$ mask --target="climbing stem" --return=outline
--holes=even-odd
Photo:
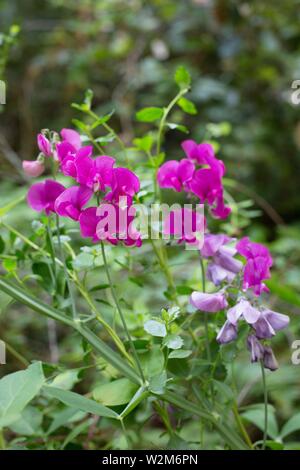
[[[101,250],[105,269],[107,278],[115,304],[117,310],[119,315],[125,332],[127,337],[134,356],[137,367],[143,383],[145,383],[145,379],[139,358],[134,345],[123,314],[116,292],[114,287],[109,269],[105,252],[105,249],[103,241],[101,241]]]
[[[263,387],[264,399],[264,425],[263,442],[262,449],[265,450],[266,446],[267,437],[268,431],[268,397],[266,380],[266,376],[263,361],[261,361],[262,382]]]

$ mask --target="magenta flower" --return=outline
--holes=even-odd
[[[191,140],[187,140],[182,143],[182,147],[186,154],[187,158],[199,165],[204,166],[203,168],[197,169],[194,173],[189,185],[189,189],[198,197],[202,203],[207,202],[209,206],[213,206],[211,209],[211,214],[217,218],[224,219],[230,214],[231,209],[224,204],[222,178],[225,173],[225,167],[224,163],[216,158],[213,148],[209,143],[198,144]]]
[[[69,217],[74,220],[78,220],[81,212],[83,208],[91,198],[93,193],[89,188],[78,186],[74,186],[67,189],[61,193],[58,197],[55,202],[55,212],[61,216],[65,217]]]
[[[37,160],[31,161],[25,160],[22,162],[22,166],[25,174],[30,177],[37,177],[41,175],[44,172],[45,168],[44,164],[41,161]]]
[[[83,210],[79,217],[79,222],[82,236],[90,238],[95,242],[100,240],[107,241],[116,246],[119,242],[123,242],[126,246],[141,246],[142,242],[140,234],[136,230],[133,224],[134,215],[129,214],[129,211],[127,207],[123,209],[116,205],[109,203],[105,203],[98,207],[100,208],[93,207]]]
[[[99,240],[96,234],[97,225],[101,217],[97,217],[96,212],[97,214],[97,207],[89,207],[81,212],[79,218],[79,220],[81,235],[86,238],[92,238],[93,242],[95,242],[99,241]]]
[[[212,259],[207,268],[207,276],[209,280],[213,282],[216,286],[223,282],[223,281],[232,282],[237,273],[241,271],[243,265],[241,261],[235,259],[234,256],[238,251],[234,248],[227,245],[234,240],[234,239],[222,234],[217,235],[211,234],[206,234],[204,238],[204,243],[201,249],[201,253],[204,258],[208,258],[211,257]]]
[[[41,183],[36,183],[31,186],[28,192],[27,199],[28,203],[33,210],[40,212],[44,210],[47,215],[51,212],[55,212],[55,207],[54,209],[55,202],[59,195],[65,190],[64,186],[57,182],[52,180],[47,180]]]
[[[95,192],[100,191],[105,191],[106,188],[112,184],[113,172],[113,167],[115,163],[115,159],[109,156],[100,156],[95,159],[90,158],[90,156],[82,152],[83,149],[81,149],[78,154],[75,160],[76,173],[77,177],[77,181],[82,185],[84,185],[91,189]]]
[[[208,164],[208,162],[211,158],[215,158],[213,149],[212,145],[208,143],[204,143],[198,144],[192,140],[186,140],[180,144],[185,153],[188,158],[193,161],[199,165],[203,165]]]
[[[245,257],[247,261],[244,269],[243,288],[245,289],[253,288],[255,295],[260,295],[263,291],[268,292],[270,291],[262,281],[270,278],[271,276],[270,271],[273,261],[269,251],[264,245],[257,243],[251,242],[248,237],[244,237],[236,245],[237,250],[241,255]]]
[[[132,199],[135,194],[139,192],[140,188],[140,183],[139,179],[135,173],[130,170],[126,168],[114,168],[112,173],[112,177],[111,186],[112,191],[107,194],[105,199],[114,203],[118,203],[120,198],[126,197],[129,205],[132,203]]]
[[[50,157],[52,154],[51,144],[49,140],[42,134],[40,132],[37,137],[37,142],[39,150],[47,157]]]
[[[201,240],[201,236],[205,230],[206,222],[205,217],[201,214],[196,211],[186,208],[181,208],[172,211],[163,216],[163,234],[168,236],[172,236],[177,239],[179,244],[184,241],[188,243],[193,244],[199,245]]]
[[[199,310],[206,312],[214,313],[224,309],[228,306],[224,293],[218,292],[220,293],[204,293],[195,291],[191,295],[190,302],[193,306]]]
[[[77,152],[81,147],[81,141],[80,134],[74,130],[72,129],[71,129],[63,128],[60,133],[64,141],[68,142]]]
[[[178,192],[189,189],[189,183],[192,179],[194,173],[195,167],[192,161],[187,159],[183,159],[180,161],[172,160],[168,161],[161,166],[158,171],[157,175],[157,179],[158,183],[161,188],[166,188],[173,189]]]

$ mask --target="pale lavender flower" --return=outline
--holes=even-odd
[[[199,310],[206,312],[214,313],[224,309],[228,306],[224,293],[220,292],[214,293],[203,293],[194,291],[190,298],[190,302],[193,306]]]

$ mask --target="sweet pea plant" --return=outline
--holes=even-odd
[[[36,160],[22,162],[27,177],[38,178],[28,189],[27,201],[37,216],[32,225],[33,233],[27,237],[2,219],[2,225],[12,236],[11,254],[15,245],[17,262],[4,264],[5,273],[0,277],[0,289],[17,301],[35,312],[46,316],[55,328],[62,324],[68,334],[73,333],[78,340],[80,366],[76,368],[59,356],[59,340],[51,364],[35,362],[22,371],[8,375],[1,380],[0,424],[3,448],[12,436],[28,436],[23,444],[30,448],[64,448],[69,445],[88,448],[137,448],[150,419],[156,416],[162,427],[159,448],[209,448],[242,449],[265,448],[268,444],[268,408],[265,370],[275,371],[278,366],[271,344],[272,337],[289,324],[289,318],[268,308],[268,288],[264,282],[271,277],[272,258],[268,248],[241,235],[240,227],[234,228],[238,207],[224,187],[225,163],[216,156],[216,142],[211,139],[201,143],[188,139],[181,142],[181,160],[173,159],[162,150],[166,130],[188,131],[184,125],[169,122],[170,115],[180,110],[191,115],[197,113],[194,104],[184,96],[190,91],[190,76],[181,66],[174,75],[179,92],[166,108],[151,107],[142,109],[136,116],[140,122],[157,124],[155,130],[135,139],[128,147],[109,124],[112,114],[99,116],[92,110],[92,93],[87,91],[84,103],[72,105],[85,117],[73,121],[78,130],[64,129],[58,133],[43,129],[37,138],[39,154]],[[247,349],[251,363],[260,363],[265,405],[263,439],[253,443],[239,409],[231,371],[237,356]],[[177,194],[180,201],[205,205],[205,220],[200,216],[205,231],[203,241],[197,235],[199,217],[194,210],[180,209],[181,221],[191,212],[194,230],[188,234],[183,230],[179,235],[173,211],[158,229],[159,233],[169,235],[171,239],[144,239],[133,223],[136,216],[134,206],[139,202],[149,206]],[[23,431],[31,399],[39,410],[38,424],[30,434]],[[199,439],[184,439],[180,429],[185,422],[193,422]],[[103,205],[117,214],[113,230],[106,227],[106,211],[98,212]],[[134,294],[129,297],[122,284],[131,283]],[[62,442],[55,437],[60,429],[68,429]],[[182,262],[175,270],[172,261],[178,258]],[[92,369],[95,375],[88,379],[86,374]],[[106,439],[107,428],[115,431]],[[43,181],[39,178],[45,171],[48,176]],[[142,291],[143,301],[138,300]]]

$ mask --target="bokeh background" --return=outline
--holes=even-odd
[[[101,114],[117,110],[110,123],[129,144],[146,126],[135,121],[135,111],[145,106],[164,106],[174,95],[176,87],[170,79],[179,65],[184,65],[191,72],[193,84],[190,96],[197,106],[198,114],[184,118],[194,140],[200,141],[208,136],[217,138],[220,145],[219,155],[225,161],[230,179],[235,181],[232,191],[237,199],[253,199],[254,205],[244,218],[251,217],[244,230],[258,241],[267,242],[276,261],[270,286],[273,293],[270,304],[279,311],[290,314],[292,318],[291,330],[278,342],[276,353],[280,355],[281,369],[270,381],[273,403],[279,411],[279,420],[283,421],[300,410],[299,388],[300,368],[290,364],[290,343],[300,337],[299,316],[300,312],[300,206],[299,187],[300,165],[300,107],[291,103],[291,83],[300,76],[300,0],[254,0],[250,1],[218,0],[0,0],[0,78],[7,83],[7,105],[0,107],[0,207],[23,192],[27,183],[21,170],[21,161],[37,157],[36,134],[42,128],[58,129],[71,126],[76,113],[69,104],[82,101],[86,88],[94,89],[96,111]],[[15,310],[14,325],[7,329],[7,320],[0,319],[0,334],[33,359],[43,348],[43,337],[40,333],[44,323],[30,316],[22,317]],[[181,156],[180,143],[184,136],[176,131],[166,135],[167,158],[175,158]],[[11,221],[16,227],[24,228],[30,213],[23,204],[14,209]],[[241,364],[238,376],[242,388],[251,378],[251,371],[247,373]],[[8,299],[1,299],[0,311],[4,310]],[[67,358],[71,339],[65,338]]]

